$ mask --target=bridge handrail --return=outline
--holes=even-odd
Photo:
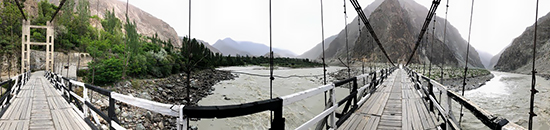
[[[0,117],[4,114],[7,109],[11,104],[11,101],[15,99],[12,98],[15,97],[20,91],[22,86],[26,84],[30,76],[30,71],[29,71],[10,78],[7,80],[0,83],[0,86],[2,86],[6,84],[8,84],[8,89],[7,87],[6,92],[4,92],[0,98]]]
[[[187,115],[191,118],[222,118],[247,115],[263,111],[272,110],[274,111],[274,119],[272,123],[272,129],[284,129],[284,119],[282,116],[282,110],[284,106],[294,103],[324,92],[329,91],[330,97],[330,102],[325,110],[295,129],[299,129],[297,130],[307,129],[316,123],[328,117],[330,123],[330,127],[335,128],[345,121],[357,107],[359,105],[356,99],[360,89],[362,91],[371,86],[377,86],[386,78],[388,74],[395,70],[395,66],[391,68],[385,69],[379,71],[361,75],[320,86],[284,96],[278,97],[277,98],[236,105],[208,106],[185,106],[183,109],[183,113]],[[334,92],[335,87],[349,83],[353,82],[352,92],[342,100],[336,103]],[[357,86],[357,79],[365,78],[369,76],[373,77],[373,82],[358,89]],[[348,103],[344,111],[349,108],[350,112],[340,114],[336,113],[336,109],[342,105],[347,101]],[[260,102],[263,102],[273,107],[262,107],[259,105],[254,105]],[[245,112],[233,113],[234,111],[245,110],[250,112]],[[341,118],[337,122],[336,120],[337,116]],[[364,99],[364,95],[360,96]],[[198,111],[200,108],[201,112]],[[381,76],[376,76],[378,74]]]
[[[474,103],[461,96],[447,87],[430,78],[418,73],[413,70],[406,68],[412,81],[414,82],[417,89],[422,89],[421,95],[427,95],[423,96],[426,100],[430,102],[430,110],[434,113],[434,107],[436,107],[440,116],[445,120],[446,129],[460,129],[456,122],[456,118],[452,115],[452,100],[453,100],[461,104],[467,109],[473,113],[475,117],[483,123],[488,127],[492,129],[526,129],[512,122],[510,122],[506,119],[502,117],[499,117],[479,107]],[[443,107],[440,97],[439,102],[435,97],[434,91],[433,89],[434,85],[437,87],[439,92],[444,95],[447,99],[447,106]],[[428,86],[422,85],[422,79],[426,82]],[[427,86],[428,90],[425,90]]]
[[[144,99],[139,98],[122,94],[105,89],[92,85],[73,80],[51,72],[47,72],[46,77],[51,80],[55,87],[63,93],[67,93],[68,97],[65,97],[68,102],[73,105],[73,109],[78,112],[80,112],[82,118],[92,127],[97,128],[91,123],[91,119],[87,117],[88,115],[88,109],[92,110],[92,114],[98,114],[102,118],[108,122],[111,128],[117,129],[125,129],[120,124],[114,112],[115,101],[117,101],[154,112],[169,116],[178,117],[179,128],[181,124],[182,125],[186,125],[186,122],[182,115],[180,110],[185,105],[166,104]],[[104,113],[93,105],[89,100],[87,96],[88,94],[88,90],[91,90],[105,96],[109,97],[109,103],[108,114]],[[72,90],[73,85],[78,86],[83,88],[83,97],[81,97]],[[82,110],[78,109],[70,100],[75,99],[82,103]],[[97,124],[100,122],[97,118],[93,116]],[[68,82],[68,86],[64,83],[62,82]]]
[[[274,111],[275,116],[272,125],[272,129],[284,129],[284,119],[282,115],[282,107],[324,92],[329,91],[330,95],[330,103],[328,108],[296,129],[307,129],[316,123],[328,117],[332,128],[336,128],[340,125],[360,106],[368,99],[370,95],[383,81],[388,75],[396,69],[396,67],[392,67],[377,71],[334,82],[330,84],[313,88],[296,93],[271,99],[235,105],[209,106],[190,106],[166,104],[156,102],[125,95],[108,90],[92,85],[73,80],[51,72],[47,72],[46,77],[48,77],[57,89],[68,96],[66,99],[72,104],[71,100],[75,99],[82,103],[83,117],[90,126],[95,128],[88,117],[88,109],[96,113],[103,119],[108,121],[111,127],[115,129],[123,129],[119,124],[118,120],[114,112],[114,106],[115,100],[141,108],[149,110],[166,115],[179,117],[178,122],[178,127],[183,126],[187,126],[186,121],[188,119],[183,119],[184,114],[188,118],[223,118],[247,115],[263,111],[270,110]],[[109,103],[108,114],[105,114],[91,104],[87,96],[88,89],[109,97]],[[353,83],[350,94],[337,103],[335,98],[334,88],[348,83]],[[369,84],[365,84],[362,88],[357,88],[357,79],[365,79],[371,77]],[[81,97],[72,90],[72,85],[83,87],[83,97]],[[344,104],[346,103],[344,110],[341,114],[336,112],[336,109]],[[76,111],[81,110],[74,106]],[[361,98],[361,101],[357,101],[357,98]],[[62,82],[67,82],[67,85]]]

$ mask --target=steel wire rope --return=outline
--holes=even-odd
[[[405,66],[408,66],[410,64],[415,53],[418,48],[421,41],[425,33],[427,28],[428,28],[430,22],[434,15],[436,10],[437,10],[438,5],[439,5],[441,0],[433,0],[429,11],[428,12],[427,16],[420,33],[411,54]]]
[[[469,25],[468,40],[466,57],[465,61],[465,65],[463,77],[462,93],[461,94],[462,98],[464,96],[465,88],[466,84],[467,86],[466,79],[466,78],[468,70],[468,65],[469,51],[470,45],[471,31],[473,15],[474,7],[474,0],[472,0],[471,9]],[[461,103],[460,113],[459,122],[459,127],[461,124],[463,115],[463,107],[464,107]]]
[[[272,91],[273,87],[272,88],[274,78],[273,73],[273,57],[272,42],[272,2],[273,1],[269,0],[269,40],[270,48],[269,52],[270,60],[269,59],[270,65],[270,99],[273,99]],[[274,122],[273,121],[273,112],[271,109],[270,114],[270,123]]]
[[[529,120],[529,124],[528,129],[531,130],[533,129],[533,117],[536,116],[537,116],[534,112],[534,97],[537,92],[538,94],[538,90],[536,90],[536,74],[537,72],[535,68],[536,52],[537,33],[538,19],[538,10],[539,0],[537,0],[536,5],[535,28],[534,26],[534,30],[533,48],[532,65],[532,69],[531,74],[532,72],[532,78],[530,100],[530,105]]]

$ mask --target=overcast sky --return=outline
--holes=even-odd
[[[269,45],[269,0],[193,0],[191,10],[191,36],[213,44],[219,39],[229,37],[238,41],[250,41]],[[471,42],[476,49],[496,54],[508,45],[528,27],[535,22],[535,6],[536,0],[479,0],[475,2]],[[296,53],[301,54],[310,49],[322,40],[321,29],[320,0],[272,0],[272,16],[273,46],[278,48],[287,49]],[[189,15],[188,0],[130,0],[129,3],[161,19],[171,25],[181,37],[189,34]],[[343,1],[346,2],[348,14],[348,24],[357,14],[348,0],[323,0],[325,34],[325,38],[337,33],[345,27]],[[458,29],[464,39],[467,40],[471,1],[467,0],[450,0],[449,5],[448,21]],[[550,5],[550,0],[540,0],[539,6],[539,17],[546,15],[550,10],[546,5]],[[437,16],[445,18],[445,10],[446,0],[442,0],[437,12]],[[432,0],[414,0],[418,3],[428,8],[431,4]],[[364,8],[375,0],[359,0],[360,4]]]

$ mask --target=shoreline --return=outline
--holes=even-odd
[[[466,84],[465,88],[466,92],[468,90],[476,89],[482,86],[487,82],[494,78],[494,74],[491,73],[487,75],[480,75],[466,78]],[[446,86],[453,91],[457,92],[461,90],[462,90],[463,78],[453,78],[451,79],[443,79],[442,81],[438,81],[443,85]]]
[[[166,104],[187,104],[187,88],[186,82],[187,76],[184,72],[179,74],[174,74],[165,78],[151,79],[132,79],[124,81],[121,81],[110,86],[102,87],[125,95],[130,95],[136,97]],[[153,129],[176,129],[176,117],[167,116],[144,109],[143,109],[126,104],[117,102],[115,106],[115,113],[125,128],[133,128],[138,130]],[[193,72],[191,78],[191,86],[190,91],[191,105],[193,106],[197,105],[200,100],[212,94],[214,90],[213,86],[222,81],[229,80],[233,80],[239,76],[230,72],[230,71],[214,69],[208,69]],[[108,106],[108,98],[93,92],[92,97],[96,99],[89,102],[99,107],[102,111],[106,111]],[[103,125],[99,128],[108,128],[107,126]],[[189,119],[193,121],[197,119]]]

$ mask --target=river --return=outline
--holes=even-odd
[[[484,86],[465,92],[465,97],[475,103],[482,108],[492,113],[505,118],[525,128],[528,128],[530,95],[531,81],[531,75],[518,74],[492,71],[495,77],[489,81]],[[550,81],[537,76],[537,82],[536,87],[539,92],[535,96],[535,112],[538,116],[534,117],[533,128],[539,130],[550,130]],[[463,129],[488,129],[478,120],[474,116],[468,112],[466,112],[463,121]],[[459,110],[459,108],[453,108],[453,110]],[[456,112],[455,115],[459,116]],[[455,106],[459,105],[453,104]]]

